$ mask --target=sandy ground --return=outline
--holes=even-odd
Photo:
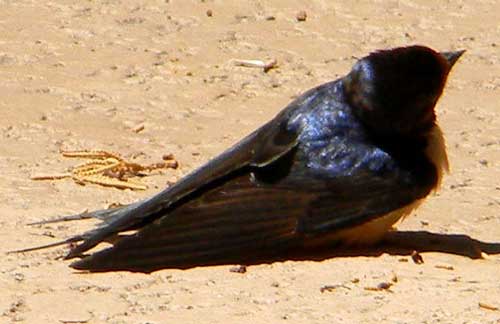
[[[4,1],[0,1],[0,198],[0,322],[47,323],[443,323],[500,323],[500,311],[479,306],[500,307],[500,114],[500,52],[499,1],[441,1],[436,8],[430,0],[372,1],[180,1],[75,1]],[[321,261],[290,261],[250,266],[245,274],[229,272],[231,265],[180,270],[163,270],[150,275],[125,273],[83,274],[75,272],[59,259],[65,248],[22,254],[4,254],[10,250],[53,242],[92,226],[88,222],[28,227],[26,223],[107,206],[112,203],[128,203],[151,195],[226,148],[273,116],[301,91],[346,74],[355,60],[373,50],[415,43],[425,44],[439,50],[468,50],[454,69],[445,92],[438,105],[439,119],[447,140],[452,172],[444,181],[443,189],[398,228],[442,234],[465,234],[496,247],[488,259],[474,260],[451,253],[423,252],[424,264],[415,264],[409,256],[380,252],[373,256],[336,257]],[[150,189],[141,192],[106,188],[95,185],[80,186],[69,180],[37,182],[29,179],[36,172],[60,172],[76,162],[60,157],[59,149],[107,148],[143,162],[158,162],[165,153],[174,153],[181,165],[180,169],[162,172],[143,179]],[[266,73],[259,69],[233,66],[231,59],[274,59],[278,59],[279,67]],[[386,281],[394,283],[388,291],[365,290]],[[302,9],[307,13],[306,21],[298,22],[295,15]],[[144,124],[144,130],[136,134],[133,129]],[[334,286],[329,290],[320,291],[323,286]]]

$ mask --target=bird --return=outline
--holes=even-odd
[[[147,199],[127,205],[44,221],[37,224],[93,217],[101,221],[95,228],[62,241],[40,247],[21,250],[25,251],[67,244],[71,247],[64,259],[78,259],[69,265],[76,269],[89,272],[126,271],[147,273],[168,268],[186,269],[193,266],[241,262],[262,255],[286,255],[296,250],[341,245],[368,245],[378,243],[394,225],[418,207],[429,194],[438,189],[442,178],[449,168],[444,137],[436,119],[435,105],[443,92],[450,70],[465,51],[438,52],[421,44],[374,51],[357,61],[344,77],[320,85],[300,95],[268,122],[219,155],[185,176],[173,185]],[[103,241],[112,244],[101,248]]]

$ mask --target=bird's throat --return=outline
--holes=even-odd
[[[425,153],[427,157],[435,167],[437,172],[437,180],[435,190],[439,189],[444,173],[449,173],[449,163],[446,151],[446,146],[442,131],[437,124],[432,128],[427,136],[427,145]]]

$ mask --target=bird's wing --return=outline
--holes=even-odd
[[[322,104],[325,99],[325,95],[332,85],[328,83],[310,90],[295,100],[272,120],[246,137],[234,146],[196,170],[184,177],[171,187],[143,201],[108,210],[100,210],[79,215],[70,216],[38,223],[39,224],[57,221],[61,221],[94,217],[103,221],[97,228],[60,242],[48,245],[53,246],[68,243],[82,242],[72,248],[66,258],[72,258],[78,256],[103,241],[112,239],[121,232],[139,228],[166,214],[179,200],[228,174],[247,166],[263,167],[287,153],[296,146],[300,130],[299,126],[291,127],[290,117],[312,109],[317,105]],[[22,250],[27,251],[43,248],[41,247]]]
[[[201,193],[190,196],[188,201],[168,212],[165,217],[161,217],[139,229],[136,233],[121,237],[109,247],[86,256],[70,265],[77,269],[91,271],[103,271],[124,270],[138,272],[148,272],[168,268],[188,268],[196,266],[220,264],[246,264],[255,257],[270,252],[276,254],[279,250],[288,249],[296,243],[297,221],[307,206],[311,197],[291,188],[279,188],[272,186],[260,186],[253,181],[250,173],[241,171],[218,183],[214,184]]]
[[[294,160],[295,151],[291,151],[280,159],[262,168],[248,167],[230,175],[210,185],[201,192],[190,196],[188,200],[156,220],[147,224],[136,232],[119,238],[113,245],[74,262],[71,266],[77,269],[91,271],[106,271],[121,270],[147,272],[168,268],[187,268],[197,266],[219,264],[249,264],[260,260],[269,261],[300,251],[310,239],[314,240],[324,234],[351,227],[367,222],[409,204],[422,197],[430,190],[429,184],[397,170],[384,177],[371,172],[361,171],[343,178],[329,179],[327,174],[314,176],[296,171],[292,167],[288,173],[277,180],[275,173],[287,168],[286,164]]]

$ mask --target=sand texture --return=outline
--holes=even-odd
[[[0,323],[302,323],[500,323],[500,1],[457,1],[404,0],[398,1],[301,1],[297,0],[225,1],[218,0],[68,1],[0,0],[0,258]],[[473,259],[452,253],[421,252],[424,263],[418,264],[407,254],[376,249],[314,261],[289,261],[249,266],[246,273],[231,272],[232,265],[181,270],[161,270],[150,275],[126,273],[81,274],[68,267],[69,262],[58,259],[67,249],[63,247],[23,254],[6,254],[7,251],[53,242],[92,227],[92,222],[63,223],[29,227],[27,223],[109,206],[115,203],[129,203],[152,195],[228,147],[272,117],[302,91],[345,75],[356,60],[374,50],[410,44],[424,44],[441,51],[467,49],[453,71],[436,111],[446,138],[451,169],[439,193],[433,196],[398,228],[407,231],[427,231],[447,240],[461,233],[479,241],[491,243],[489,259]],[[159,170],[140,180],[149,187],[143,191],[120,190],[91,184],[79,185],[71,180],[31,181],[32,173],[61,173],[78,161],[62,157],[59,152],[66,149],[106,149],[141,163],[155,163],[171,152],[181,164],[177,170]],[[234,65],[234,59],[278,60],[277,66],[266,73],[261,69]]]

